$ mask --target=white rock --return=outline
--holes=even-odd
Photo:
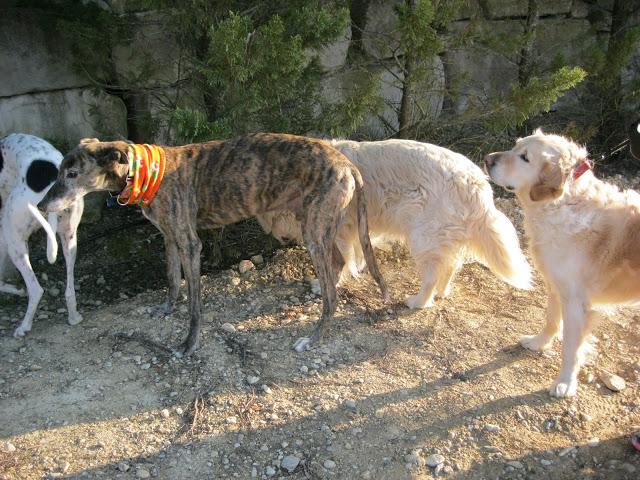
[[[239,263],[238,268],[239,274],[243,274],[255,268],[254,264],[249,260],[243,260]]]
[[[596,437],[592,438],[587,441],[587,445],[590,447],[595,447],[599,445],[600,443],[600,439]]]
[[[241,281],[242,280],[238,277],[233,277],[230,279],[230,283],[234,286],[236,286],[240,285]]]
[[[5,442],[0,442],[0,450],[4,453],[11,453],[16,451],[16,448],[11,442],[7,441],[3,441]]]
[[[336,467],[336,463],[332,460],[328,459],[324,461],[323,466],[328,470],[330,470]]]
[[[257,376],[248,376],[246,379],[248,384],[250,385],[254,385],[260,381],[260,378]]]
[[[235,326],[230,323],[226,322],[222,324],[220,328],[225,332],[228,333],[234,333],[237,331],[236,330]]]
[[[141,479],[145,479],[150,478],[150,474],[149,471],[144,468],[139,467],[136,471],[136,477]]]
[[[623,378],[611,373],[603,370],[600,374],[600,378],[607,388],[615,392],[618,392],[622,390],[626,387],[626,383]]]
[[[177,415],[182,415],[184,412],[182,408],[181,407],[177,407],[175,410]]]
[[[357,405],[355,401],[353,400],[347,400],[345,403],[346,408],[350,409],[351,410],[355,410],[357,409]]]
[[[237,424],[238,420],[236,416],[230,416],[226,418],[225,421],[228,424]]]
[[[301,373],[306,374],[307,374],[309,370],[307,366],[306,365],[302,365],[304,366],[301,366],[299,370],[300,370]]]
[[[484,427],[487,432],[498,432],[500,429],[501,428],[497,425],[493,424],[486,424],[485,427]]]
[[[123,472],[127,472],[130,468],[130,465],[125,462],[119,462],[116,467],[119,471]]]
[[[281,464],[281,468],[285,469],[286,470],[290,473],[294,471],[300,463],[300,459],[294,455],[287,455],[282,459]]]
[[[445,457],[439,454],[433,454],[428,456],[426,460],[426,464],[430,467],[435,467],[445,462]]]
[[[575,446],[570,446],[572,447],[567,447],[560,451],[559,454],[560,457],[563,457],[575,450]]]
[[[160,413],[163,418],[169,418],[170,414],[170,411],[167,409],[162,409]]]
[[[267,466],[265,469],[265,474],[270,477],[274,476],[276,474],[276,470],[271,466]]]
[[[261,387],[263,392],[268,395],[272,393],[272,389],[267,385],[262,385],[262,387]]]
[[[521,462],[516,460],[514,460],[506,462],[506,464],[516,469],[523,469],[524,467],[524,466]]]
[[[549,460],[545,459],[541,459],[540,462],[543,466],[549,466],[553,464],[553,462]]]

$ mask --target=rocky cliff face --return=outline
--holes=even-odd
[[[162,18],[152,12],[136,13],[143,25],[127,48],[119,48],[114,54],[118,75],[132,76],[144,69],[143,64],[153,64],[155,68],[144,76],[144,85],[150,89],[123,102],[122,98],[102,88],[76,68],[72,54],[59,33],[45,27],[48,20],[35,11],[11,9],[11,15],[0,16],[0,64],[4,65],[0,91],[0,136],[16,131],[31,133],[72,145],[86,136],[133,136],[127,117],[152,114],[160,108],[161,98],[174,100],[177,95],[175,88],[180,78],[178,46],[162,27]],[[445,88],[455,82],[462,86],[453,109],[460,114],[471,102],[505,90],[517,79],[518,67],[513,55],[497,53],[482,46],[473,45],[451,48],[433,59],[432,72],[416,90],[423,93],[414,98],[411,107],[415,113],[427,111],[433,120],[441,114]],[[579,0],[540,0],[539,30],[534,48],[537,63],[548,65],[561,56],[565,61],[578,65],[585,63],[585,54],[595,43],[607,41],[608,13],[598,5],[609,1],[587,2]],[[381,136],[397,126],[397,110],[401,97],[402,74],[394,60],[394,55],[403,54],[398,49],[399,38],[388,32],[395,32],[394,1],[370,0],[361,46],[371,61],[371,74],[381,74],[380,94],[386,105],[380,115],[369,119],[368,126],[372,134]],[[468,28],[474,16],[481,15],[492,33],[514,34],[522,31],[527,9],[527,0],[478,0],[469,2],[451,27],[452,35]],[[353,73],[347,61],[352,32],[349,28],[339,40],[318,54],[326,71],[323,87],[326,98],[335,102],[343,99],[351,84]],[[155,125],[153,141],[167,141],[165,125]],[[126,1],[117,1],[110,6],[120,12],[126,9]],[[599,15],[591,15],[595,9]]]

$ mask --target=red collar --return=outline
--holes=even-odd
[[[579,178],[585,173],[590,170],[592,170],[592,166],[588,159],[583,159],[573,170],[573,180],[577,180]]]

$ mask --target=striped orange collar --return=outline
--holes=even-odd
[[[155,145],[141,144],[131,144],[128,148],[127,156],[129,164],[129,170],[127,178],[127,184],[117,197],[117,201],[119,205],[133,205],[146,206],[150,205],[162,181],[165,169],[165,154],[163,148]]]

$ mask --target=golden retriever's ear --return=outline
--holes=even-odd
[[[558,165],[554,163],[545,162],[544,166],[541,171],[539,176],[538,183],[533,186],[530,191],[530,197],[532,201],[540,201],[558,198],[563,193],[566,176]]]

